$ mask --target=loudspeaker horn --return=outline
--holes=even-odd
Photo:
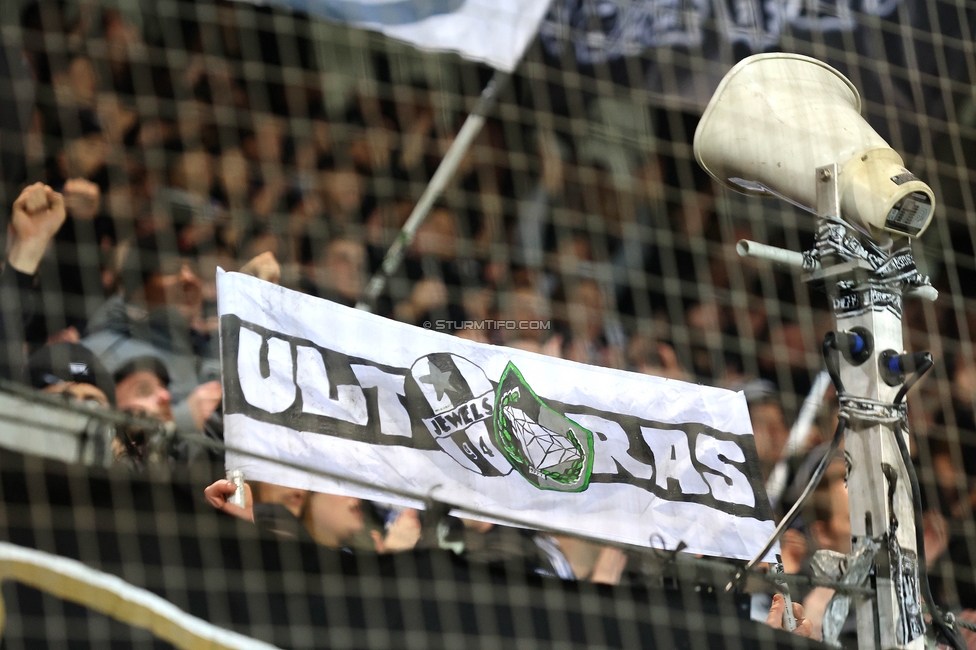
[[[732,68],[719,85],[700,120],[693,143],[696,160],[712,177],[731,189],[748,194],[772,194],[816,213],[816,168],[837,162],[842,218],[858,226],[877,240],[884,232],[911,237],[920,236],[931,222],[936,203],[932,189],[906,168],[903,159],[881,138],[860,114],[861,100],[854,85],[835,69],[816,59],[794,54],[776,53],[751,56]]]

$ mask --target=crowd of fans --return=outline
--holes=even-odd
[[[11,204],[5,265],[0,281],[3,375],[43,390],[156,418],[184,432],[222,440],[217,335],[215,269],[238,270],[346,305],[355,304],[454,135],[458,121],[444,120],[439,95],[419,83],[388,97],[357,87],[337,118],[299,33],[296,48],[305,76],[254,92],[244,74],[249,56],[231,5],[216,1],[216,24],[179,23],[186,59],[172,67],[153,58],[161,44],[116,9],[48,0],[28,3],[22,17],[23,54],[36,91],[23,149],[26,180]],[[717,218],[712,187],[695,175],[691,162],[655,155],[631,156],[625,179],[599,153],[576,151],[546,128],[533,132],[522,169],[506,163],[506,132],[491,120],[445,196],[426,220],[374,311],[407,323],[448,320],[455,335],[587,363],[745,390],[764,475],[782,458],[792,416],[820,361],[809,355],[831,323],[822,295],[798,293],[789,279],[774,287],[758,268],[734,256],[734,241],[750,234],[748,223],[730,225]],[[226,502],[234,484],[220,479],[206,491],[212,505],[280,533],[334,547],[366,547],[392,553],[426,543],[457,549],[485,562],[500,561],[514,554],[535,558],[541,573],[613,584],[644,575],[642,563],[617,549],[464,520],[445,531],[430,530],[415,511],[267,484],[250,483],[245,510]],[[915,430],[958,433],[914,439],[922,477],[928,477],[925,561],[945,603],[955,610],[976,607],[976,588],[962,523],[972,521],[976,456],[965,446],[976,427],[973,412],[976,366],[960,347],[943,344],[952,403],[921,397],[910,405]],[[809,558],[816,549],[850,552],[850,530],[843,461],[832,466],[804,514],[783,540],[786,571],[810,573]],[[779,507],[791,505],[834,427],[835,411],[817,421],[790,465],[794,483]],[[820,588],[796,596],[806,607],[803,632],[817,634],[830,591]],[[458,324],[486,320],[553,323],[549,328],[487,330]],[[908,305],[911,345],[926,347],[926,314]],[[115,444],[118,458],[139,459],[144,441],[120,437]],[[206,446],[175,448],[174,462],[193,463],[212,454]],[[949,307],[940,305],[937,323],[953,321]],[[775,599],[771,624],[786,605]]]

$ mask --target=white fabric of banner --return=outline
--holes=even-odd
[[[370,483],[374,490],[242,454],[227,453],[227,468],[243,470],[247,479],[419,507],[424,497],[481,513],[473,518],[521,521],[526,527],[541,527],[636,545],[672,549],[685,542],[688,552],[749,560],[775,528],[763,485],[744,395],[728,390],[582,364],[505,347],[482,344],[398,322],[292,291],[245,275],[220,271],[217,278],[223,375],[225,443],[246,452]],[[393,498],[383,489],[414,495],[418,499]]]
[[[504,72],[512,72],[536,34],[551,0],[237,0],[254,4],[280,5],[331,20],[379,32],[408,43],[422,50],[455,52],[467,59],[485,63]]]

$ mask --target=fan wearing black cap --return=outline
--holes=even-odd
[[[65,395],[67,399],[109,407],[115,403],[116,394],[112,378],[103,365],[90,350],[79,344],[63,342],[44,346],[29,358],[27,372],[30,385],[45,392]]]

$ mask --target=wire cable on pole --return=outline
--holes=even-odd
[[[777,542],[785,531],[795,520],[817,487],[833,459],[842,439],[848,423],[847,419],[841,415],[838,419],[837,427],[827,450],[800,496],[778,525],[760,551],[738,572],[733,580],[727,584],[726,591],[732,590],[737,583],[761,561]],[[838,361],[835,355],[837,351],[837,342],[835,333],[829,332],[825,338],[823,345],[823,352],[827,371],[839,397],[845,392],[840,377]]]
[[[921,557],[918,563],[919,582],[922,595],[930,610],[933,624],[946,641],[956,650],[966,650],[966,645],[952,627],[953,618],[943,613],[936,603],[930,587],[924,553],[923,511],[921,503],[921,491],[916,472],[910,456],[910,452],[903,436],[901,419],[894,424],[894,437],[910,480],[915,523],[916,546]],[[896,411],[909,391],[933,365],[932,354],[925,352],[922,356],[914,372],[905,382],[896,395],[893,404]]]

